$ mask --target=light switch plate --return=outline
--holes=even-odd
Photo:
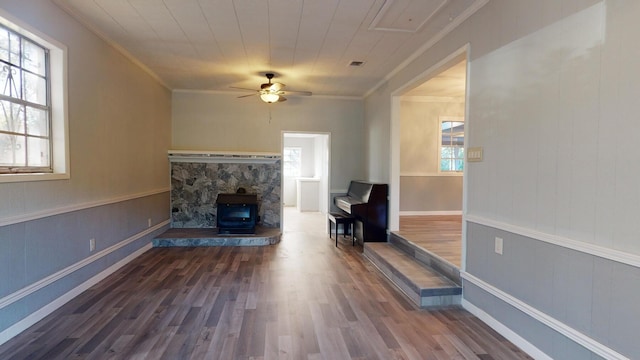
[[[483,148],[481,147],[469,147],[467,150],[467,161],[470,162],[479,162],[483,160]]]

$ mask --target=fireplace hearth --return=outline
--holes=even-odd
[[[256,194],[251,194],[235,193],[233,194],[218,194],[216,201],[217,207],[217,222],[216,226],[219,234],[255,234],[256,225],[258,221],[258,202]]]

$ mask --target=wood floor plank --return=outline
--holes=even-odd
[[[422,215],[420,216],[401,216],[399,222],[399,230],[397,233],[406,239],[419,246],[438,255],[458,267],[461,267],[462,241],[462,215]]]
[[[292,230],[285,229],[282,241],[275,246],[235,248],[153,248],[71,301],[17,337],[0,346],[0,359],[248,359],[469,359],[529,359],[525,354],[467,312],[459,308],[424,310],[416,308],[383,277],[362,255],[360,246],[338,246],[326,234],[326,219],[321,215],[293,213]]]

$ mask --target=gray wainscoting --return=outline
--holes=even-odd
[[[153,238],[168,229],[169,192],[162,192],[156,194],[100,206],[93,207],[0,227],[0,305],[0,326],[0,333],[122,260],[149,244]],[[22,290],[44,280],[47,285],[29,294],[25,294]],[[96,250],[90,251],[89,242],[92,238],[96,240]],[[64,273],[60,278],[53,280],[47,278],[59,272]],[[102,251],[105,256],[94,256]],[[149,218],[153,224],[149,228]],[[124,240],[132,240],[124,245]],[[110,248],[114,251],[103,251]],[[72,268],[67,272],[63,271]]]
[[[466,272],[565,325],[585,335],[588,341],[601,344],[629,358],[640,358],[640,343],[637,339],[640,322],[640,269],[636,267],[479,224],[467,222]],[[478,307],[553,358],[558,359],[595,359],[599,357],[573,341],[469,281],[464,281],[464,299]],[[503,255],[496,254],[494,250],[495,236],[503,239]]]

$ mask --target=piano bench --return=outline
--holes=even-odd
[[[355,218],[347,214],[337,213],[327,213],[328,223],[328,228],[330,239],[331,235],[332,222],[335,226],[335,230],[336,248],[338,245],[338,225],[342,223],[343,229],[343,237],[345,237],[347,233],[347,225],[352,239],[352,246],[355,246],[354,227]]]

